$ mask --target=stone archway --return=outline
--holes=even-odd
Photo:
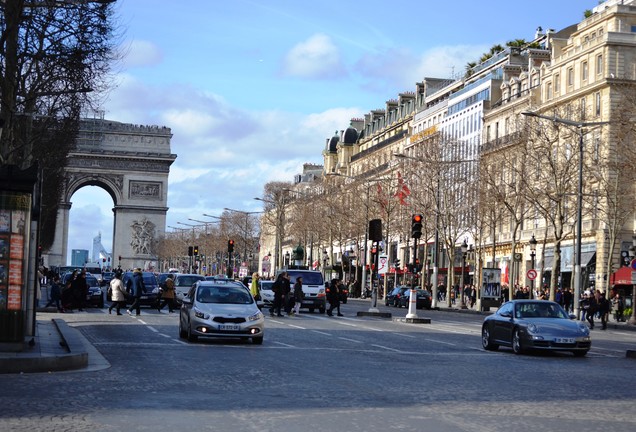
[[[98,186],[105,190],[113,199],[114,228],[112,257],[114,267],[119,265],[123,268],[145,267],[148,262],[156,261],[156,241],[165,234],[168,178],[170,166],[177,157],[170,152],[171,130],[165,127],[133,125],[99,119],[84,119],[81,124],[75,149],[69,154],[65,175],[64,189],[61,194],[54,241],[51,248],[44,256],[47,266],[66,266],[68,242],[68,228],[72,194],[84,186]]]

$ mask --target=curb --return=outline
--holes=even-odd
[[[30,373],[75,370],[88,367],[88,353],[78,335],[76,330],[72,328],[64,321],[60,319],[52,319],[54,326],[59,333],[60,339],[59,343],[68,350],[68,354],[56,355],[43,355],[40,353],[35,353],[14,357],[0,358],[0,373]]]

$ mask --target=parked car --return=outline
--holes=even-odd
[[[150,272],[142,272],[142,276],[146,292],[141,294],[140,301],[140,305],[156,308],[160,299],[160,291],[158,281],[154,273]],[[127,292],[131,293],[133,272],[129,271],[122,274],[122,281]],[[133,298],[127,295],[127,304],[132,304]],[[111,300],[109,296],[109,301]]]
[[[390,306],[399,307],[400,299],[406,290],[411,289],[408,287],[400,286],[394,288],[385,298],[385,305]]]
[[[416,291],[417,295],[416,300],[416,309],[431,309],[432,299],[431,295],[428,290],[422,289],[417,289]],[[399,303],[398,307],[404,307],[408,308],[409,306],[411,292],[410,288],[403,292],[399,299]]]
[[[270,280],[259,280],[260,293],[262,300],[263,306],[271,308],[273,306],[274,298],[274,294],[272,288],[274,281]]]
[[[570,351],[576,356],[585,356],[591,347],[590,331],[586,323],[576,320],[574,315],[568,315],[562,307],[556,302],[543,300],[513,300],[505,303],[493,314],[485,318],[482,327],[482,347],[487,350],[497,350],[501,345],[511,347],[515,355],[530,350]]]
[[[228,279],[224,280],[220,279],[209,281],[201,280],[197,282],[190,288],[188,295],[184,296],[179,319],[179,337],[194,342],[200,337],[232,338],[251,339],[253,344],[262,344],[264,335],[264,317],[249,291],[242,283]]]
[[[89,273],[86,273],[86,282],[88,286],[88,291],[86,299],[87,304],[95,306],[99,308],[104,308],[104,296],[98,280],[95,276]],[[68,272],[61,276],[61,286],[64,287],[66,286],[73,274],[72,272]]]
[[[198,281],[204,280],[205,276],[197,274],[176,274],[174,280],[175,286],[176,302],[181,303],[183,299],[188,293],[191,287]]]
[[[114,276],[114,272],[103,272],[102,274],[102,278],[100,284],[100,286],[108,286],[112,280]]]

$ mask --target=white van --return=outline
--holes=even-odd
[[[321,272],[319,271],[304,269],[288,268],[279,270],[276,273],[277,278],[281,272],[285,271],[289,274],[292,291],[297,278],[301,276],[303,283],[302,287],[304,295],[304,298],[301,305],[301,308],[307,309],[311,312],[317,309],[322,315],[326,310],[326,295],[323,276]]]

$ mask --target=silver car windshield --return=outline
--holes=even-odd
[[[239,287],[228,286],[226,287],[201,287],[197,290],[196,301],[200,303],[225,304],[249,304],[253,303],[252,297],[245,288]]]

